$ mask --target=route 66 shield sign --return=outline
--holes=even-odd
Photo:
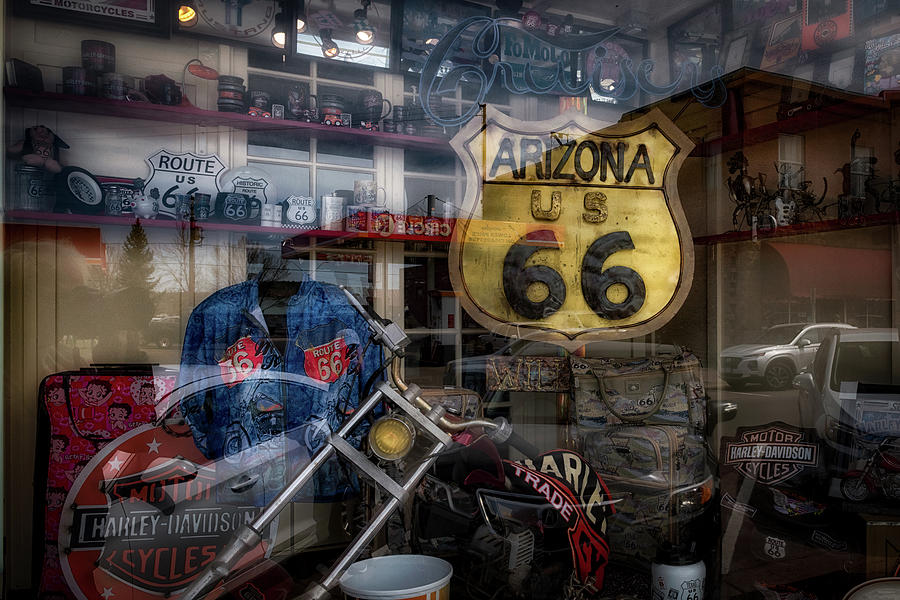
[[[149,173],[145,187],[146,193],[160,202],[159,213],[165,217],[176,218],[176,195],[181,194],[190,196],[196,192],[215,194],[219,190],[217,179],[220,173],[227,168],[217,155],[201,155],[190,152],[176,153],[161,149],[145,159],[149,167]]]
[[[450,276],[464,308],[484,327],[504,335],[579,345],[590,341],[629,338],[656,330],[672,318],[687,297],[693,274],[693,243],[676,188],[678,171],[694,143],[657,109],[638,119],[601,129],[602,123],[571,112],[543,122],[521,122],[489,109],[484,118],[471,120],[450,142],[466,167],[468,191],[450,248]]]

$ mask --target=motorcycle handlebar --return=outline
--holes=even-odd
[[[538,448],[514,431],[512,426],[504,417],[500,417],[494,420],[495,428],[490,432],[490,436],[496,444],[508,444],[520,451],[527,457],[533,460],[540,454]]]
[[[538,448],[517,433],[516,432],[512,432],[508,440],[509,444],[521,452],[527,457],[533,460],[536,459],[540,452],[539,452]]]

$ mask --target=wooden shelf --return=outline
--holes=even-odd
[[[133,216],[117,216],[53,213],[18,210],[8,210],[3,215],[4,222],[33,222],[60,225],[90,225],[125,226],[129,227],[138,219]],[[213,231],[231,231],[243,233],[253,233],[283,235],[287,237],[296,235],[302,231],[294,228],[280,227],[270,227],[225,223],[209,221],[195,221],[195,228]],[[142,226],[157,228],[175,228],[188,226],[187,222],[170,219],[154,219],[140,219]],[[323,231],[317,230],[305,231],[301,233],[320,235],[324,237],[333,237],[337,234],[344,234],[348,232]]]
[[[757,144],[775,139],[781,134],[797,134],[873,114],[873,106],[885,111],[890,105],[878,98],[866,98],[852,101],[844,101],[829,105],[782,120],[751,128],[739,133],[729,135],[698,144],[690,155],[697,157],[707,157],[739,150]]]
[[[836,219],[778,227],[774,230],[757,231],[757,241],[761,240],[834,231],[895,224],[900,224],[900,211],[867,215],[853,219]],[[754,239],[751,231],[732,231],[720,234],[694,237],[693,240],[695,245],[711,245],[715,244],[750,241]]]
[[[140,102],[121,101],[95,97],[70,95],[46,92],[38,93],[23,89],[6,87],[4,93],[9,106],[142,120],[208,127],[222,126],[251,131],[286,131],[317,139],[351,142],[358,144],[430,151],[452,154],[452,150],[447,141],[442,139],[332,126],[288,120],[265,119],[238,113],[211,111],[189,106],[171,106]]]

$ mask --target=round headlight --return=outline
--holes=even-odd
[[[370,447],[377,456],[385,460],[398,460],[406,456],[412,447],[415,439],[415,429],[405,420],[396,416],[385,416],[377,420],[370,429],[368,437]]]

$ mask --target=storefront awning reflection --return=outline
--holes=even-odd
[[[891,299],[891,256],[888,250],[863,249],[791,243],[765,243],[763,249],[764,272],[771,274],[775,280],[771,283],[776,284],[786,278],[786,286],[792,297]]]

